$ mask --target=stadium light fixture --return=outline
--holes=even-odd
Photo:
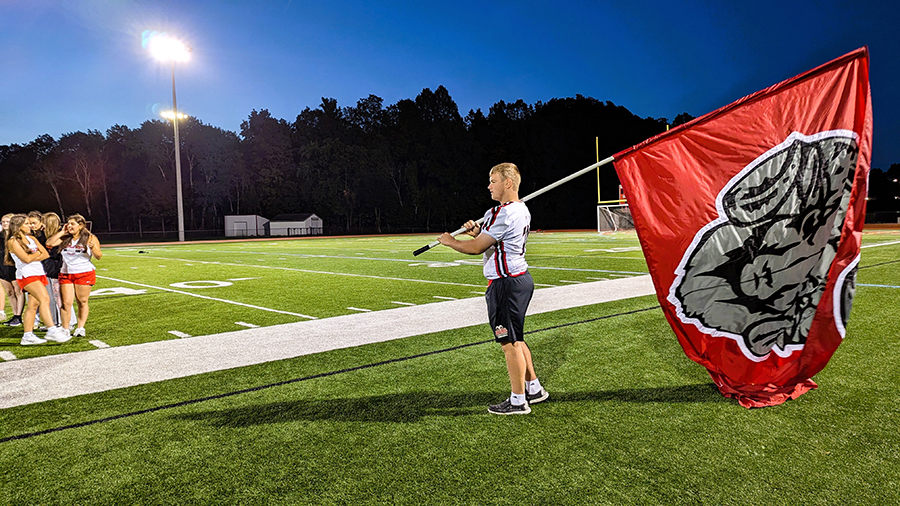
[[[177,106],[175,80],[175,63],[187,61],[191,52],[191,48],[183,42],[164,33],[151,33],[146,41],[146,47],[155,58],[163,62],[172,61],[172,84],[173,106],[172,115],[174,130],[176,177],[177,211],[179,242],[185,242],[182,184],[180,152],[180,144],[178,123],[174,118],[182,119],[182,115],[178,114]]]
[[[180,120],[184,119],[189,116],[183,113],[177,113],[174,111],[162,111],[160,114],[161,117],[171,120],[175,119],[176,117]]]

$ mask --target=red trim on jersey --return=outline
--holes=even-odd
[[[493,207],[492,210],[492,216],[489,224],[484,226],[484,230],[489,230],[490,228],[495,222],[500,210],[504,207],[512,203],[512,201]]]

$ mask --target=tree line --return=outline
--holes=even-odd
[[[520,195],[526,195],[595,162],[595,137],[601,159],[667,130],[667,118],[640,118],[621,106],[580,95],[530,104],[523,101],[494,103],[486,114],[479,109],[462,116],[447,90],[442,86],[387,106],[373,94],[352,106],[340,107],[334,99],[324,98],[318,108],[306,108],[291,122],[274,117],[266,110],[253,110],[236,134],[189,117],[179,122],[186,231],[222,231],[225,214],[257,214],[268,218],[287,213],[314,213],[323,219],[326,234],[432,232],[454,229],[467,219],[478,218],[491,203],[486,187],[489,167],[506,160],[518,164],[524,177]],[[0,193],[6,212],[36,209],[66,215],[77,212],[91,218],[95,234],[148,231],[176,229],[174,137],[171,122],[150,119],[135,129],[117,124],[106,131],[69,132],[56,139],[46,134],[25,145],[0,145],[0,173],[5,178]],[[589,228],[596,226],[597,178],[586,175],[530,202],[534,229]],[[611,166],[599,171],[602,200],[618,198],[618,179]],[[693,119],[687,113],[676,116],[674,125]]]

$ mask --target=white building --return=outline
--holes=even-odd
[[[317,215],[310,213],[304,213],[302,214],[283,214],[275,216],[269,223],[270,235],[275,236],[321,235],[323,234],[323,222]]]
[[[225,237],[232,237],[268,236],[270,228],[270,220],[257,215],[225,215]]]

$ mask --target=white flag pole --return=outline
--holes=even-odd
[[[524,202],[534,198],[567,182],[590,171],[614,161],[614,157],[611,156],[574,173],[532,193],[520,199]],[[412,255],[416,256],[440,244],[437,240],[414,251]],[[463,226],[450,234],[456,236],[465,232],[466,230]],[[481,225],[485,219],[483,217],[476,221],[476,224]]]

